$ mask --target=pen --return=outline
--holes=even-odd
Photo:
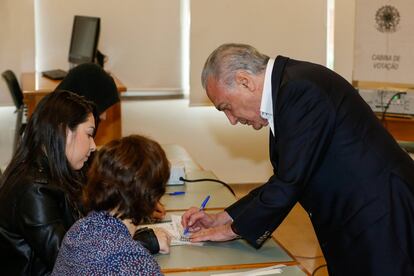
[[[201,205],[199,211],[200,211],[204,210],[210,198],[210,195],[208,195],[204,200]],[[185,236],[187,235],[189,231],[189,227],[186,227],[184,230],[183,235]]]
[[[177,191],[173,192],[168,192],[167,194],[172,196],[179,195],[184,195],[185,193],[185,191]]]

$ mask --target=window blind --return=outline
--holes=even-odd
[[[276,1],[262,0],[191,0],[190,10],[191,14],[190,41],[190,105],[206,105],[211,104],[202,88],[200,78],[202,68],[207,57],[215,48],[224,43],[233,42],[250,44],[269,56],[284,55],[296,59],[302,59],[322,64],[326,64],[326,18],[327,0],[280,0]]]

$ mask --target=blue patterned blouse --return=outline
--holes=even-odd
[[[125,225],[120,220],[113,217],[106,212],[91,212],[88,216],[76,222],[65,235],[53,270],[52,275],[161,275],[160,268],[151,254],[138,242],[133,240]]]

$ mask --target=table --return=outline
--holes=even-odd
[[[209,181],[193,182],[189,182],[183,185],[177,185],[167,186],[166,192],[184,191],[185,195],[180,195],[172,196],[167,194],[162,197],[161,202],[164,204],[167,211],[184,211],[193,206],[199,206],[208,194],[211,196],[210,200],[205,210],[222,210],[236,201],[236,199],[223,184]],[[170,162],[172,167],[174,165],[183,166],[186,174],[186,178],[190,180],[201,179],[217,179],[213,172],[203,170],[201,166],[196,162],[192,158],[184,148],[175,144],[164,144],[162,147],[166,154],[167,158]]]
[[[161,145],[166,154],[167,158],[170,162],[172,166],[175,165],[180,165],[184,166],[186,172],[195,171],[203,171],[202,167],[196,162],[192,159],[192,158],[188,153],[185,148],[176,144],[164,144],[162,145]]]
[[[204,271],[208,274],[200,274],[203,275],[210,275],[207,273],[218,273],[223,270],[252,269],[282,264],[291,266],[299,264],[288,251],[273,237],[266,241],[264,245],[259,249],[254,248],[242,239],[224,242],[205,242],[203,246],[172,246],[170,249],[170,254],[166,255],[157,254],[155,257],[161,268],[163,273],[172,273],[176,276],[176,272],[197,272]],[[184,211],[167,211],[166,220],[170,219],[172,215],[182,215]],[[210,209],[205,212],[212,213],[218,212]],[[296,274],[285,274],[288,275],[298,275]]]
[[[254,248],[242,239],[238,240],[223,242],[205,242],[203,246],[172,246],[168,255],[157,254],[155,257],[161,268],[163,273],[170,275],[209,275],[217,273],[222,273],[227,270],[233,272],[275,265],[276,264],[285,264],[290,266],[280,275],[291,276],[307,275],[297,265],[297,261],[272,237],[258,250]],[[207,195],[211,196],[205,211],[214,213],[222,210],[236,201],[235,196],[223,185],[217,182],[204,181],[200,182],[188,182],[182,185],[167,186],[167,192],[181,191],[185,191],[185,195],[175,195],[177,196],[164,195],[161,200],[167,211],[166,219],[169,220],[171,215],[182,215],[190,206],[199,206]],[[187,179],[197,179],[204,178],[217,179],[213,172],[205,170],[192,159],[185,149],[177,145],[162,145],[167,157],[172,164],[179,164],[183,165],[185,170]]]
[[[27,72],[21,74],[21,84],[24,98],[23,101],[27,107],[28,117],[32,114],[39,101],[46,95],[54,90],[60,82],[59,80],[52,80],[42,76],[41,72]],[[106,112],[106,119],[101,121],[95,138],[95,143],[98,145],[102,145],[114,139],[120,138],[122,134],[121,103],[119,102],[110,107]],[[118,91],[122,92],[126,91],[126,87],[122,83],[117,77],[111,74],[116,84]]]
[[[243,240],[238,240],[223,242],[205,242],[203,246],[173,246],[170,250],[170,254],[166,255],[157,254],[155,257],[161,268],[163,273],[194,271],[213,271],[227,269],[256,268],[280,264],[286,264],[297,265],[297,262],[272,238],[267,240],[260,249],[256,249]]]
[[[387,114],[382,122],[384,126],[391,134],[394,138],[395,140],[400,141],[409,141],[413,142],[414,140],[414,117],[412,116],[400,117],[388,115]],[[377,114],[378,118],[382,120],[381,116],[383,115],[381,114]]]
[[[200,272],[198,271],[184,272],[168,273],[168,276],[208,276],[217,274],[222,273],[229,273],[244,272],[249,270],[251,269],[235,269],[233,270],[228,270],[206,271]],[[286,266],[280,269],[283,271],[279,274],[265,274],[268,276],[303,276],[308,275],[308,274],[304,272],[302,268],[296,265],[291,265],[293,266]]]

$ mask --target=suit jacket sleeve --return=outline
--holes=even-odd
[[[226,209],[229,214],[233,219],[233,228],[254,247],[259,248],[283,220],[298,200],[307,183],[317,169],[329,144],[335,119],[335,112],[328,99],[327,95],[316,86],[308,81],[290,81],[280,89],[277,101],[277,109],[274,114],[276,142],[271,153],[273,165],[276,173],[262,186],[254,190],[245,197]]]
[[[62,212],[62,204],[66,204],[64,193],[59,189],[50,187],[43,185],[31,184],[29,189],[22,194],[17,206],[16,215],[16,219],[23,235],[36,254],[43,258],[43,263],[47,265],[47,270],[51,271],[55,262],[62,241],[68,227],[65,223]]]

